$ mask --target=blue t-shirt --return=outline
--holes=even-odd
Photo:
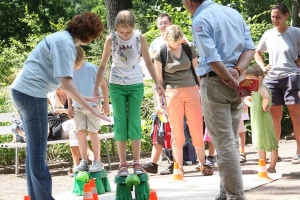
[[[74,65],[76,57],[76,47],[74,43],[73,39],[69,32],[64,31],[51,34],[47,36],[41,41],[37,45],[33,50],[25,62],[23,68],[19,73],[12,85],[12,88],[17,90],[28,95],[39,98],[47,98],[47,94],[53,91],[59,87],[61,83],[60,82],[60,77],[72,77],[73,73]]]
[[[194,44],[198,48],[199,56],[199,64],[196,70],[197,75],[200,76],[212,71],[210,64],[212,62],[223,62],[227,68],[231,68],[235,66],[242,52],[245,51],[255,49],[255,47],[251,37],[251,33],[242,16],[235,10],[231,8],[217,4],[210,0],[206,0],[199,6],[194,15],[192,21],[192,29]]]
[[[73,75],[73,80],[74,84],[79,91],[83,96],[89,97],[93,96],[94,90],[93,91],[94,87],[97,73],[97,67],[91,63],[85,62],[80,69],[76,70],[74,70]],[[77,103],[75,102],[74,106],[77,107],[82,107]],[[92,106],[94,106],[94,103],[91,103]]]

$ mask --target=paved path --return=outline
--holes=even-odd
[[[277,171],[282,174],[282,178],[280,179],[256,188],[246,191],[247,199],[252,200],[300,200],[300,165],[292,165],[290,162],[295,153],[296,143],[294,140],[290,141],[281,140],[280,144],[279,153],[283,160],[277,163]],[[12,174],[7,175],[0,175],[0,200],[21,200],[26,193],[26,183],[24,175],[17,177]],[[67,176],[67,169],[60,169],[52,171],[53,179],[53,194],[57,195],[72,189],[73,185],[73,178]],[[257,173],[257,155],[256,151],[252,149],[251,145],[247,145],[246,149],[247,155],[247,162],[242,165],[243,175],[255,176]],[[210,177],[202,177],[199,172],[194,171],[194,166],[184,166],[187,176],[197,177],[205,183],[205,179]],[[149,178],[152,180],[171,180],[172,176],[163,176],[149,174]],[[113,181],[117,171],[112,169],[108,174],[110,180]],[[163,161],[160,165],[159,170],[161,170],[167,166],[167,162]],[[201,199],[199,196],[188,198],[191,199]],[[177,200],[186,199],[178,197]],[[206,199],[214,199],[212,196]],[[217,192],[217,188],[213,190]],[[148,159],[142,159],[145,161]]]

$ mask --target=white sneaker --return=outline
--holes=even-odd
[[[85,171],[89,171],[88,165],[86,161],[82,159],[80,162],[80,164],[74,168],[75,173],[76,172]]]
[[[104,169],[104,166],[102,162],[101,161],[99,162],[92,162],[92,164],[89,169],[89,172],[96,172],[100,171]]]
[[[300,155],[296,155],[292,160],[291,163],[294,164],[300,164]]]

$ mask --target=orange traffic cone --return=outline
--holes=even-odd
[[[266,167],[266,163],[264,159],[259,159],[258,170],[258,177],[261,178],[265,178],[269,179]]]
[[[30,196],[29,195],[25,195],[27,196],[24,196],[24,200],[31,200]]]
[[[85,183],[84,186],[83,200],[93,200],[93,197],[91,189],[90,183]]]
[[[176,180],[183,180],[183,175],[181,171],[178,163],[176,162],[174,162],[173,175],[173,179]]]
[[[95,182],[94,179],[90,179],[90,183],[93,199],[94,200],[100,200],[98,198],[98,194],[96,188]]]
[[[149,200],[158,200],[157,195],[155,190],[151,189],[150,191]]]

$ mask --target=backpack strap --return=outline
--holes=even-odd
[[[197,85],[199,85],[199,84],[195,70],[192,63],[192,54],[191,49],[188,43],[183,43],[182,46],[183,49],[191,62],[191,67],[192,73],[196,82]]]
[[[167,52],[167,46],[168,45],[164,44],[160,47],[160,53],[162,68],[162,72],[163,82],[164,84],[165,76],[165,68],[166,64]]]

